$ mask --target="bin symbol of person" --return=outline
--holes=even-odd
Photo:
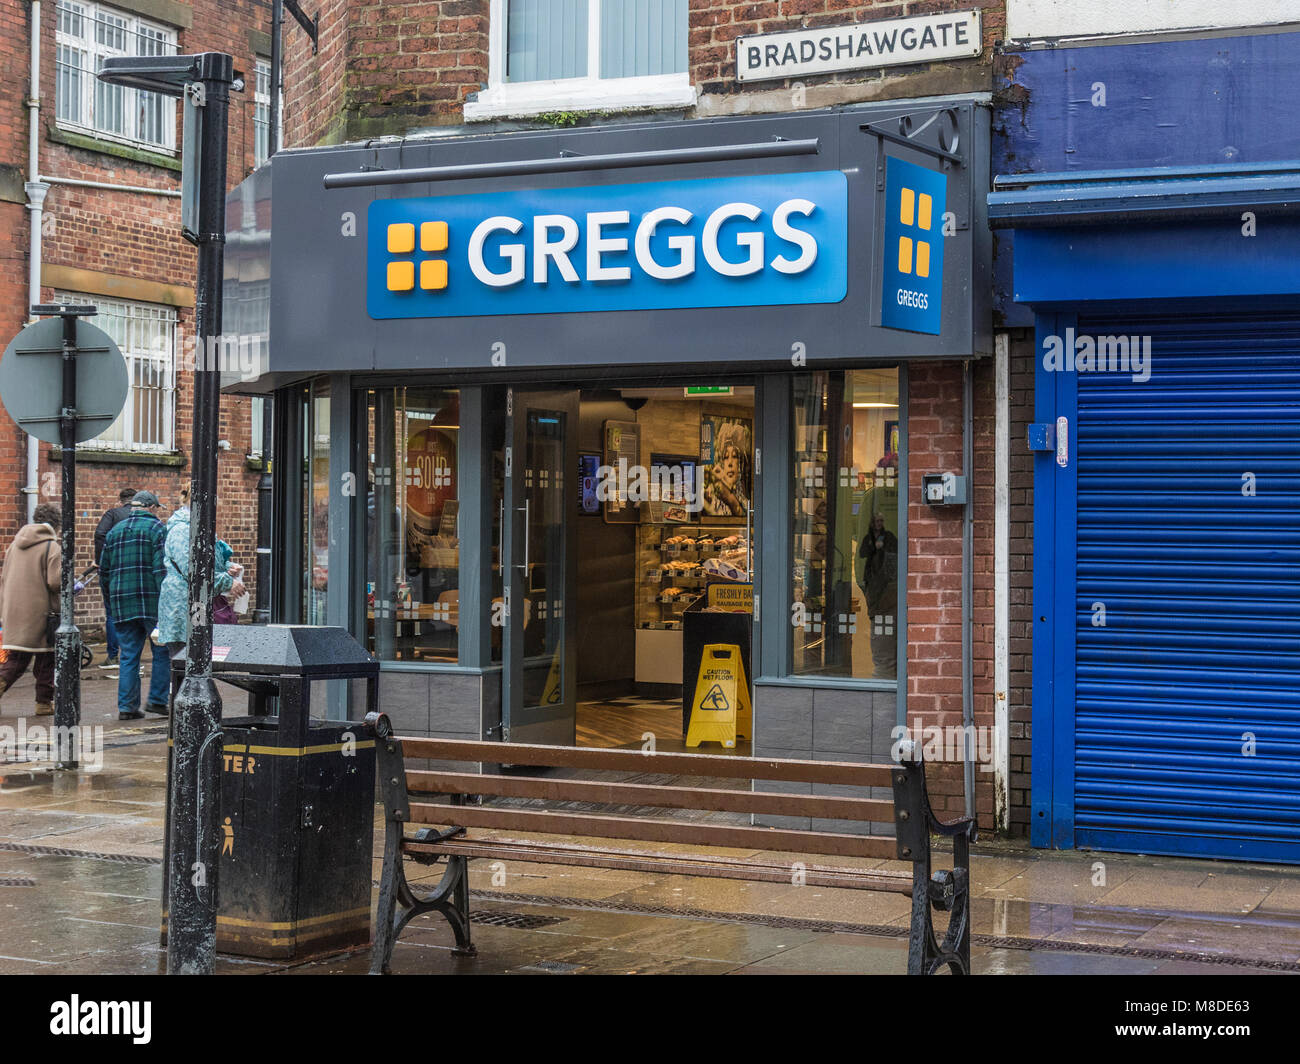
[[[234,831],[230,817],[226,817],[222,826],[223,837],[222,855],[230,854],[233,858]]]

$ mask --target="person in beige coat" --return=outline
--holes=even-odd
[[[54,649],[47,639],[46,623],[47,613],[58,612],[61,568],[61,550],[58,538],[61,516],[58,508],[44,503],[35,509],[34,522],[21,528],[6,551],[0,578],[0,617],[6,660],[0,664],[0,696],[13,685],[32,663],[36,683],[35,698],[36,716],[53,714],[55,667]]]

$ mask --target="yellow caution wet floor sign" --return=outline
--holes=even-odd
[[[558,650],[553,657],[544,690],[539,705],[555,705],[559,703],[562,697],[560,656]]]
[[[730,644],[709,644],[704,647],[691,712],[686,741],[686,747],[698,747],[702,741],[719,742],[726,748],[735,748],[737,737],[752,737],[752,708],[739,645]]]

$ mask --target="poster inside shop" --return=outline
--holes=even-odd
[[[628,471],[640,465],[641,439],[640,426],[635,422],[608,420],[604,423],[604,464],[609,470],[618,472],[609,481],[605,489],[604,518],[607,523],[637,523],[640,519],[640,502],[632,498]]]
[[[704,413],[701,418],[701,439],[700,462],[703,489],[702,512],[704,518],[725,523],[743,523],[751,506],[752,490],[753,419],[736,416]]]
[[[448,407],[438,412],[432,420],[408,418],[406,467],[409,473],[405,494],[405,538],[408,568],[455,570],[458,564],[456,519],[458,490],[456,481],[458,408],[457,400],[453,397]]]

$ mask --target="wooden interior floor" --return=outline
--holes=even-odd
[[[661,700],[627,696],[608,700],[580,702],[577,707],[577,745],[581,747],[610,748],[640,748],[646,740],[646,733],[653,733],[656,750],[666,752],[688,752],[718,754],[750,755],[752,748],[749,738],[740,739],[734,749],[726,749],[718,743],[704,743],[697,747],[688,749],[685,745],[681,724],[682,711],[680,700]]]

